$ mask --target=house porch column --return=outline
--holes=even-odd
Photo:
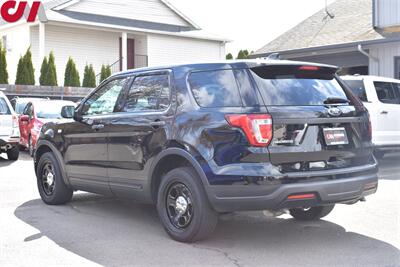
[[[123,32],[121,37],[122,41],[121,49],[122,51],[122,71],[128,70],[127,69],[127,44],[128,40],[127,33],[125,32]]]
[[[41,22],[39,24],[39,59],[39,64],[41,64],[45,55],[45,24]]]

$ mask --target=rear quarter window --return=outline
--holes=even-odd
[[[6,101],[5,100],[5,99],[0,97],[0,115],[10,115],[11,113],[11,112]]]
[[[235,76],[232,70],[216,70],[212,71],[192,72],[189,77],[189,84],[195,99],[199,106],[208,108],[219,107],[241,107],[242,103],[237,82],[236,81]]]

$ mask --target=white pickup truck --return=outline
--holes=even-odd
[[[361,99],[366,107],[369,111],[371,119],[373,134],[373,142],[376,147],[375,155],[379,158],[383,157],[386,152],[400,149],[400,80],[373,76],[356,76],[345,76],[341,77],[355,94]]]
[[[18,160],[19,154],[19,149],[20,133],[19,128],[18,115],[14,111],[9,101],[5,95],[0,90],[0,153],[7,153],[8,159],[12,161]]]

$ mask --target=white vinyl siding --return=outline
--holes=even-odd
[[[80,2],[65,9],[65,10],[85,13],[109,16],[130,19],[162,23],[181,26],[189,26],[189,24],[163,3],[159,0],[135,0],[123,1],[101,0],[81,0]]]
[[[30,45],[30,28],[28,24],[23,24],[13,27],[9,28],[5,30],[0,30],[0,39],[1,41],[3,36],[6,36],[7,43],[6,45],[8,50],[6,55],[7,61],[8,66],[7,67],[9,78],[8,82],[11,84],[14,84],[16,77],[17,65],[21,55],[24,55],[26,51]]]
[[[369,52],[371,56],[379,60],[378,62],[370,58],[369,74],[372,75],[394,78],[394,74],[395,70],[394,67],[395,61],[394,63],[394,58],[400,56],[400,42],[395,42],[397,43],[393,43],[375,46],[369,47]]]
[[[178,37],[152,34],[153,35],[148,35],[148,44],[149,66],[169,65],[174,64],[188,63],[206,61],[211,61],[220,60],[225,58],[225,45],[221,42]]]
[[[400,1],[398,0],[374,0],[374,12],[375,10],[374,18],[375,16],[374,26],[381,28],[389,27],[400,26]]]

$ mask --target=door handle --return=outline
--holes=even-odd
[[[102,124],[95,124],[97,125],[93,125],[92,128],[94,130],[99,130],[104,128],[105,126]]]
[[[387,115],[389,112],[385,110],[384,110],[382,111],[381,112],[382,115]]]

